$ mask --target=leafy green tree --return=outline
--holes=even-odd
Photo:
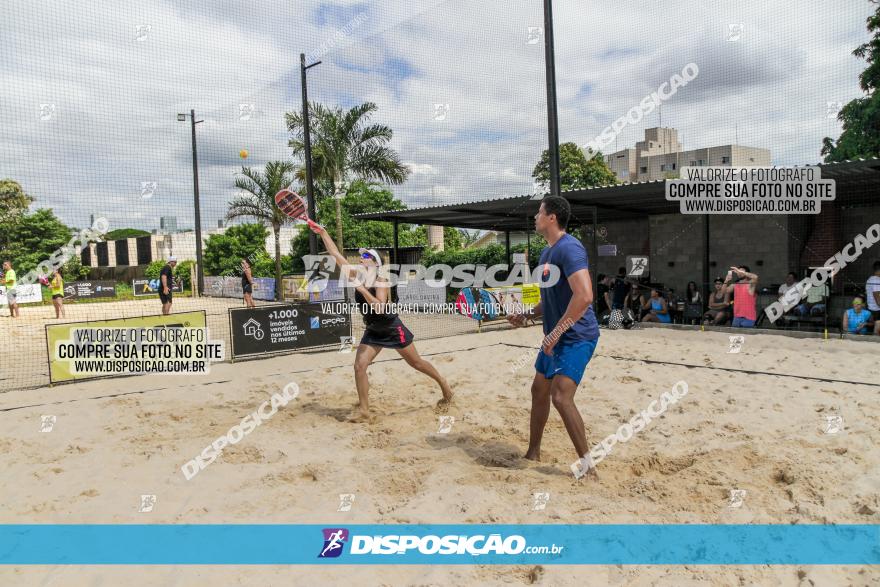
[[[460,230],[452,227],[444,227],[444,250],[456,250],[464,247],[464,239]],[[427,226],[422,225],[417,227],[413,230],[413,237],[416,242],[411,246],[422,245],[427,245]]]
[[[73,255],[67,263],[62,266],[62,273],[65,280],[72,281],[86,279],[89,274],[90,268],[82,265],[80,257],[77,255]]]
[[[264,251],[258,251],[256,255],[251,261],[251,268],[253,277],[274,277],[274,260],[269,254]],[[292,259],[292,255],[282,255],[281,260],[282,274],[292,274],[294,271]],[[234,274],[240,276],[242,272],[239,271]]]
[[[289,187],[294,179],[294,163],[283,161],[272,161],[267,164],[263,173],[244,167],[234,186],[246,193],[233,199],[230,203],[226,218],[252,217],[264,224],[271,226],[274,235],[275,249],[275,276],[277,285],[281,283],[282,271],[282,262],[280,248],[280,230],[282,225],[292,221],[276,206],[274,197],[281,189]],[[281,288],[276,286],[276,299],[280,300]]]
[[[878,7],[867,20],[867,30],[874,35],[869,41],[859,46],[853,52],[854,56],[867,60],[868,66],[859,76],[860,87],[866,95],[851,101],[842,108],[837,118],[842,122],[843,130],[836,142],[828,136],[824,138],[821,152],[827,162],[836,162],[861,158],[873,158],[880,157],[880,94],[877,90],[880,86],[880,2],[872,0]]]
[[[617,183],[616,176],[607,165],[601,152],[589,152],[589,157],[585,156],[583,150],[572,141],[559,145],[560,165],[560,191],[581,189],[595,186],[612,185]],[[543,185],[545,189],[549,189],[550,175],[550,163],[549,150],[545,149],[533,171],[532,177]]]
[[[32,197],[26,194],[19,183],[10,179],[0,180],[0,224],[5,224],[14,218],[25,214],[28,210],[30,205],[33,201]]]
[[[224,234],[214,234],[209,236],[205,244],[203,255],[206,274],[215,276],[226,275],[237,275],[240,271],[240,259],[249,258],[261,253],[265,255],[265,241],[267,234],[267,229],[261,224],[249,223],[229,227]]]
[[[346,111],[339,107],[329,108],[319,103],[309,104],[313,170],[316,186],[317,196],[325,198],[333,196],[336,236],[336,243],[339,249],[343,250],[344,221],[341,197],[346,194],[352,182],[359,179],[402,185],[411,171],[402,163],[397,153],[388,146],[394,132],[386,125],[368,123],[372,115],[378,109],[374,103],[369,102],[354,107]],[[290,112],[285,115],[288,129],[292,136],[289,144],[295,157],[304,158],[304,126],[301,112]],[[300,169],[299,177],[304,180],[304,172]]]
[[[66,246],[71,237],[71,230],[56,217],[51,209],[43,208],[29,214],[23,214],[5,224],[0,225],[0,233],[5,234],[6,238],[4,246],[0,251],[0,257],[11,260],[20,276],[34,268],[42,261],[48,260],[52,254]]]
[[[350,187],[346,196],[339,201],[345,241],[349,248],[362,247],[389,247],[393,245],[393,226],[390,222],[355,219],[354,215],[364,213],[373,213],[388,210],[406,209],[406,205],[395,198],[390,190],[380,185],[357,179]],[[427,246],[426,227],[407,224],[399,224],[399,247]],[[307,227],[303,229],[292,239],[291,258],[293,272],[303,272],[302,257],[309,252]],[[336,200],[329,198],[318,200],[317,211],[317,221],[325,225],[336,218]],[[462,236],[456,228],[444,227],[444,244],[446,250],[462,248]]]
[[[482,233],[478,230],[456,229],[459,233],[460,241],[462,247],[467,247],[471,245],[477,241],[480,237]]]

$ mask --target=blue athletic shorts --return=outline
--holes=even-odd
[[[580,383],[587,365],[591,359],[599,339],[580,341],[576,343],[558,344],[554,347],[552,356],[547,356],[543,351],[539,351],[535,366],[536,371],[549,380],[556,375],[563,375],[573,380],[576,384]]]

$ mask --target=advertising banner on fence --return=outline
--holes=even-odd
[[[27,284],[19,285],[15,288],[17,296],[16,301],[19,305],[31,303],[38,303],[42,301],[42,295],[41,286],[38,282],[34,284]],[[6,288],[0,285],[0,298],[6,303],[8,303],[6,299]]]
[[[446,289],[442,282],[429,280],[414,280],[402,283],[397,286],[398,303],[405,304],[418,308],[431,307],[439,307],[445,303],[446,299]]]
[[[66,283],[64,289],[64,297],[72,299],[111,298],[116,297],[116,283],[113,281],[78,281]]]
[[[217,297],[243,298],[243,291],[240,276],[205,276],[205,295]],[[263,300],[270,301],[275,299],[275,278],[254,278],[253,291],[253,298],[257,300]]]
[[[214,350],[203,348],[207,344],[206,319],[204,310],[174,314],[46,325],[46,335],[50,381],[54,383],[110,376],[156,373],[174,374],[206,371],[207,361],[221,359]]]
[[[309,282],[304,276],[291,276],[282,278],[283,296],[284,301],[317,303],[318,302],[340,301],[344,300],[345,289],[338,279],[327,279]]]
[[[132,281],[132,291],[135,296],[145,296],[158,295],[161,285],[160,278],[154,279],[137,279]],[[181,278],[173,278],[172,293],[183,293],[183,284]]]
[[[524,284],[507,287],[497,288],[487,288],[487,291],[492,292],[501,306],[509,313],[511,310],[518,311],[537,305],[540,301],[540,289],[538,284]]]
[[[243,356],[329,345],[340,345],[351,340],[351,317],[345,313],[339,314],[324,312],[320,304],[285,304],[252,308],[230,308],[229,312],[233,358]]]

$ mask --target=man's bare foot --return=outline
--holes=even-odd
[[[434,412],[439,414],[443,414],[447,413],[451,405],[454,394],[451,394],[447,397],[446,395],[441,399],[437,401],[434,408]]]
[[[540,451],[527,451],[523,458],[529,460],[540,462]]]

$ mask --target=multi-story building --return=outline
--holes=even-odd
[[[678,131],[673,128],[655,128],[645,129],[645,139],[636,143],[636,147],[621,150],[606,156],[606,162],[620,181],[629,182],[660,180],[678,176],[681,167],[694,166],[730,166],[743,167],[771,165],[771,152],[766,149],[736,145],[728,145],[683,151],[678,138]]]

